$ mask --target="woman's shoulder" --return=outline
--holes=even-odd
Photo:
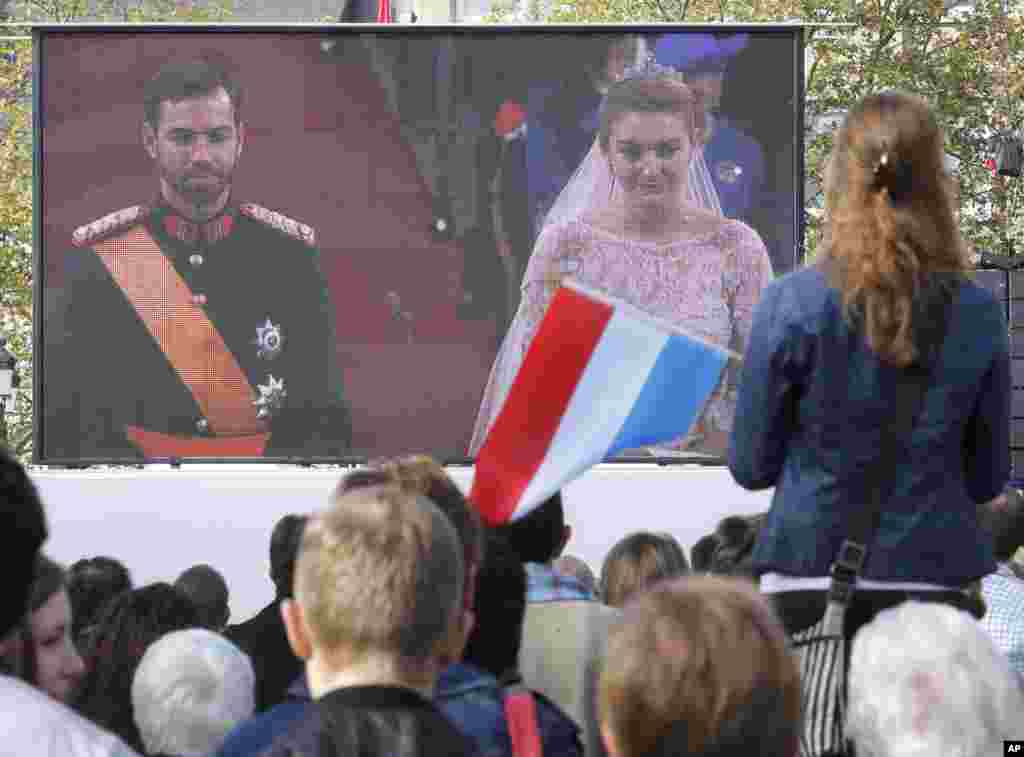
[[[996,324],[1005,331],[1006,312],[1004,302],[997,298],[995,294],[987,288],[977,282],[972,276],[968,275],[962,281],[953,304],[963,313],[972,313],[972,319],[981,323],[984,329]]]
[[[723,248],[732,251],[740,258],[767,257],[767,249],[764,242],[756,230],[741,220],[719,217],[709,214],[717,223],[716,230],[719,243]],[[714,222],[709,220],[708,225]]]

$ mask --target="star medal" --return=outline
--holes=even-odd
[[[283,379],[275,379],[272,375],[268,375],[268,384],[257,386],[260,396],[252,403],[258,408],[257,417],[262,420],[267,419],[276,413],[282,406],[284,400],[287,396]]]
[[[725,160],[716,164],[715,171],[717,178],[722,182],[728,184],[733,184],[738,181],[743,172],[742,168],[734,162],[729,160]]]
[[[279,355],[283,347],[283,337],[279,325],[274,325],[269,318],[268,318],[263,326],[257,326],[257,337],[254,342],[257,346],[257,354],[260,359],[271,360]]]

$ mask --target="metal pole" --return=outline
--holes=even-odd
[[[8,441],[8,434],[6,418],[6,398],[0,396],[0,444],[6,446]]]

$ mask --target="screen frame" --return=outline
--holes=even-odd
[[[373,35],[394,36],[453,35],[640,34],[667,33],[678,31],[711,33],[718,32],[789,35],[793,54],[792,111],[794,143],[793,271],[804,263],[806,253],[804,236],[806,224],[804,207],[806,171],[805,156],[805,23],[690,24],[684,23],[596,24],[462,24],[290,23],[235,22],[201,24],[179,23],[113,23],[31,24],[33,51],[32,133],[33,138],[33,465],[78,469],[99,465],[141,467],[149,465],[214,464],[257,464],[313,466],[360,466],[372,459],[366,455],[324,458],[313,457],[175,458],[156,460],[110,457],[64,459],[45,456],[45,402],[44,295],[46,289],[42,214],[44,190],[42,176],[43,144],[42,91],[45,78],[46,40],[49,35],[70,33],[136,35],[155,33],[211,34],[236,32],[320,36]],[[696,454],[675,456],[622,456],[605,459],[604,464],[633,464],[723,466],[725,458]],[[453,456],[438,460],[444,465],[474,466],[475,458]]]

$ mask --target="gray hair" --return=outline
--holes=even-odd
[[[231,729],[254,713],[255,679],[253,667],[249,657],[221,635],[204,629],[187,629],[166,634],[148,647],[135,673],[131,689],[134,717],[147,753],[176,755],[180,757],[200,757],[217,752]]]
[[[942,604],[910,601],[879,613],[854,639],[849,674],[849,704],[847,731],[861,757],[923,757],[938,754],[970,757],[1002,753],[1002,740],[1024,737],[1024,726],[1019,721],[1024,705],[1021,683],[980,625],[967,613]]]

